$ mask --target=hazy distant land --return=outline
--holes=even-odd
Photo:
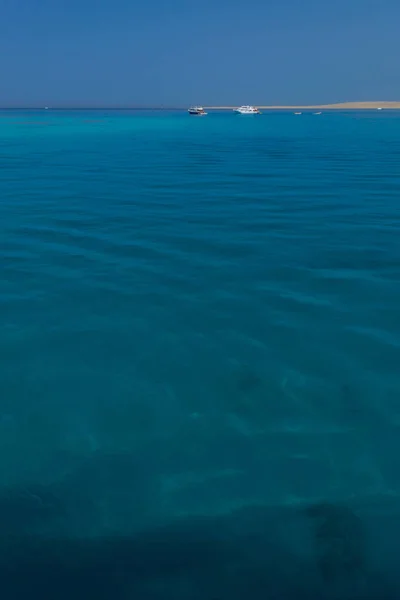
[[[265,110],[324,110],[331,110],[335,109],[340,110],[368,110],[381,108],[384,109],[400,109],[400,101],[384,101],[380,102],[377,101],[373,102],[347,102],[331,104],[309,105],[285,105],[267,106],[257,105],[258,108]],[[233,106],[208,106],[204,108],[210,109],[227,110],[237,108]]]

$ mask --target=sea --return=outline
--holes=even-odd
[[[354,600],[399,598],[400,480],[400,111],[267,112],[253,117],[217,111],[193,118],[184,111],[45,110],[0,111],[0,575],[2,600],[89,600]]]

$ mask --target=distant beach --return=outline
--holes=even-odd
[[[400,110],[400,101],[384,101],[380,102],[376,101],[377,102],[348,102],[331,104],[309,105],[257,105],[258,108],[265,110],[342,110],[371,110],[380,108],[385,109]],[[227,110],[234,109],[236,106],[207,106],[203,108],[211,110]]]

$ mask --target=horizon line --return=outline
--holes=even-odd
[[[187,110],[188,106],[144,105],[106,105],[102,106],[78,105],[66,105],[44,106],[36,104],[32,105],[19,105],[10,105],[0,106],[0,110],[99,110],[144,110],[166,111],[173,110]],[[380,108],[393,109],[400,109],[400,101],[354,101],[325,104],[316,104],[302,105],[298,104],[288,105],[270,105],[254,104],[259,108],[265,110],[286,110],[301,109],[306,110],[319,109],[323,109],[327,110],[332,109],[356,109],[363,110]],[[204,105],[204,108],[211,110],[234,110],[239,105]]]

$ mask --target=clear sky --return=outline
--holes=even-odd
[[[317,103],[359,100],[400,100],[400,0],[232,0],[0,0],[0,105],[92,105],[149,105],[184,106],[192,103],[209,104],[264,104]]]

